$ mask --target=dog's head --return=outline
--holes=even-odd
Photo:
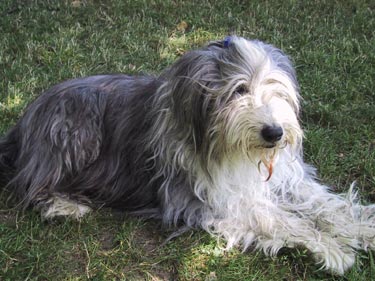
[[[294,151],[300,147],[302,136],[302,131],[298,122],[299,104],[298,86],[294,69],[289,59],[283,52],[276,48],[258,41],[251,41],[238,37],[229,37],[224,40],[212,42],[205,48],[187,53],[178,60],[164,75],[170,90],[170,104],[173,117],[183,132],[191,135],[191,140],[195,150],[207,160],[218,159],[239,152],[250,156],[256,154],[266,158],[285,147],[292,147]]]

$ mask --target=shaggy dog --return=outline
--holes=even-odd
[[[335,195],[316,181],[314,169],[302,161],[302,131],[298,121],[299,95],[295,72],[289,59],[278,49],[270,45],[233,36],[221,41],[216,41],[201,49],[188,52],[158,77],[115,75],[99,75],[64,82],[49,89],[29,105],[20,121],[0,141],[0,179],[16,196],[23,207],[31,206],[41,211],[43,217],[68,216],[80,218],[94,207],[107,206],[161,219],[164,224],[172,226],[182,222],[188,227],[199,227],[227,241],[227,247],[240,246],[245,250],[251,246],[263,250],[266,254],[274,255],[283,247],[305,246],[325,269],[341,274],[355,263],[356,249],[375,249],[375,205],[361,206],[351,188],[346,196]]]

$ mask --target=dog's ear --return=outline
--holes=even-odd
[[[183,131],[189,135],[195,150],[200,151],[204,140],[207,135],[207,127],[210,122],[211,111],[216,98],[214,90],[218,83],[221,81],[220,74],[214,53],[208,49],[204,49],[187,53],[174,64],[164,76],[167,81],[171,97],[171,109],[178,126]]]

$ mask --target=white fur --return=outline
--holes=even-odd
[[[62,216],[69,216],[75,219],[81,219],[85,215],[91,211],[91,208],[85,205],[77,203],[76,201],[70,200],[59,196],[55,196],[49,199],[47,206],[49,207],[47,209],[42,211],[42,217],[45,219],[51,219],[55,217]]]
[[[227,247],[230,248],[236,245],[240,245],[245,249],[253,245],[270,255],[275,255],[280,248],[302,245],[314,253],[317,262],[322,263],[325,268],[341,274],[355,262],[355,250],[367,245],[374,245],[374,225],[368,222],[364,223],[355,220],[361,213],[353,213],[353,207],[362,209],[353,198],[346,198],[328,193],[325,187],[317,184],[313,181],[309,182],[306,178],[299,159],[294,159],[286,150],[281,152],[276,169],[269,182],[265,181],[267,174],[261,175],[253,164],[248,164],[247,159],[237,158],[224,163],[213,171],[215,181],[210,185],[206,180],[203,184],[207,193],[207,207],[202,226],[206,230],[227,240]],[[197,186],[197,191],[203,187]]]

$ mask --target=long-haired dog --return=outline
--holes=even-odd
[[[216,41],[201,49],[188,52],[158,77],[115,75],[101,75],[71,80],[57,85],[48,90],[29,105],[20,121],[0,141],[0,179],[16,196],[22,206],[38,208],[46,219],[58,216],[82,217],[94,207],[107,206],[158,218],[166,225],[175,225],[181,222],[188,227],[199,227],[226,240],[228,248],[238,245],[245,249],[251,247],[263,250],[266,254],[275,255],[282,247],[305,246],[324,268],[340,274],[353,265],[357,249],[375,249],[375,205],[365,206],[359,204],[352,187],[346,196],[335,195],[316,181],[314,169],[302,161],[302,131],[298,121],[299,95],[295,72],[289,58],[274,46],[233,36],[221,41]]]

